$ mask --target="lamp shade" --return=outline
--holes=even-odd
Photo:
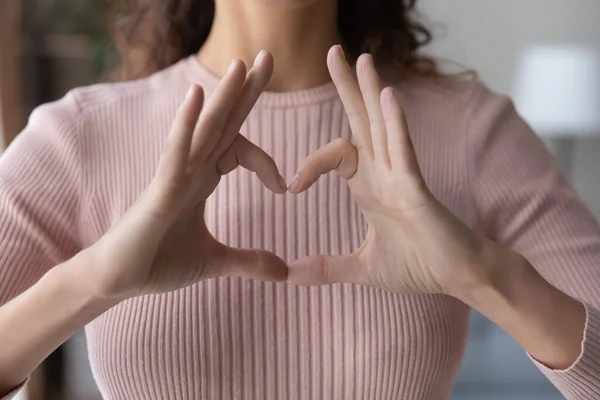
[[[540,136],[577,136],[600,135],[600,55],[596,50],[582,46],[558,46],[546,45],[533,47],[526,50],[519,59],[514,91],[514,100],[518,110]]]

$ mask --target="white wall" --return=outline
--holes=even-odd
[[[544,43],[581,43],[600,48],[600,0],[420,0],[421,9],[427,18],[433,24],[436,39],[430,49],[433,54],[453,60],[476,70],[484,80],[495,90],[509,94],[513,81],[516,61],[521,51],[531,44]],[[575,187],[596,216],[600,219],[600,139],[581,139],[576,144],[572,179]]]

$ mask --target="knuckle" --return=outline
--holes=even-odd
[[[253,172],[257,172],[260,168],[260,162],[259,162],[254,158],[252,154],[246,153],[246,155],[244,156],[238,156],[239,164],[249,171]]]
[[[347,110],[348,119],[353,123],[357,124],[361,124],[365,122],[365,117],[363,113],[359,111],[353,110],[349,110],[348,112]]]
[[[369,121],[371,126],[374,127],[378,127],[385,126],[385,120],[382,116],[376,115],[378,116],[373,116],[369,117]]]
[[[336,138],[332,143],[337,147],[338,147],[343,150],[347,150],[355,147],[350,140],[346,138],[340,137],[341,138]]]
[[[325,282],[332,282],[333,280],[333,273],[332,269],[328,265],[326,256],[320,255],[315,257],[315,264],[317,269]]]
[[[270,167],[275,165],[275,163],[271,156],[258,146],[251,142],[247,140],[242,147],[241,143],[237,149],[236,153],[238,157],[244,157],[247,161],[247,163],[255,167],[259,167],[265,165]]]
[[[269,166],[275,166],[276,164],[272,157],[265,151],[259,147],[255,146],[256,159],[257,161]]]
[[[349,174],[345,170],[351,169],[354,164],[357,164],[356,159],[357,161],[358,152],[357,148],[346,138],[340,138],[338,144],[337,143],[339,153],[337,163],[335,169],[344,177]]]
[[[231,160],[224,158],[220,158],[216,165],[216,167],[217,173],[222,176],[227,174],[233,170],[234,168],[231,164]]]
[[[249,271],[253,276],[257,276],[261,275],[263,271],[263,267],[265,264],[266,258],[263,252],[259,251],[253,251],[251,257],[251,261],[249,267]]]
[[[310,155],[306,158],[304,163],[301,169],[301,171],[310,170],[314,170],[315,168],[320,169],[321,167],[323,155],[322,153],[317,152]]]
[[[310,165],[315,163],[316,160],[318,160],[318,151],[317,153],[313,153],[307,156],[305,160],[304,166]]]
[[[268,157],[263,165],[263,169],[265,173],[277,173],[278,175],[278,169],[276,163],[269,157]]]

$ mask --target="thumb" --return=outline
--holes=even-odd
[[[288,266],[283,260],[271,252],[263,250],[234,248],[223,245],[223,250],[220,260],[215,260],[218,265],[215,269],[219,271],[219,275],[224,276],[233,276],[270,282],[284,282],[288,275]]]
[[[291,263],[287,282],[292,284],[308,286],[341,283],[368,284],[365,274],[364,269],[357,255],[352,253],[351,255],[333,256],[329,256],[319,255],[302,258]]]

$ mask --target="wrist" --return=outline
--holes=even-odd
[[[547,282],[521,254],[498,247],[496,262],[490,270],[489,280],[471,292],[462,301],[482,314],[495,323],[511,336],[533,357],[550,368],[561,369],[569,367],[580,356],[586,317],[586,313],[582,304]]]
[[[483,246],[475,268],[482,272],[469,289],[462,292],[456,297],[466,304],[475,309],[481,307],[492,299],[496,302],[500,301],[509,302],[514,290],[514,285],[522,280],[522,275],[529,271],[530,268],[533,269],[524,257],[517,253],[502,247],[488,240]]]
[[[453,297],[474,308],[477,302],[489,298],[490,294],[504,289],[506,276],[506,269],[502,266],[506,264],[514,264],[514,260],[508,259],[518,257],[518,254],[509,252],[488,239],[478,236],[471,246],[468,257],[464,257],[464,263],[461,274],[456,276],[452,281],[452,285],[447,285],[442,288],[442,292]]]
[[[90,289],[85,272],[88,265],[85,261],[85,254],[80,254],[52,268],[36,283],[0,308],[0,335],[2,339],[2,350],[0,354],[0,373],[3,381],[1,391],[7,386],[15,386],[24,381],[29,374],[53,351],[70,337],[117,303],[96,297]]]
[[[82,251],[69,260],[50,271],[55,273],[72,291],[76,292],[82,304],[89,308],[102,310],[103,308],[108,309],[116,305],[126,299],[112,296],[107,292],[105,283],[99,272],[99,258],[96,249],[92,246]]]

